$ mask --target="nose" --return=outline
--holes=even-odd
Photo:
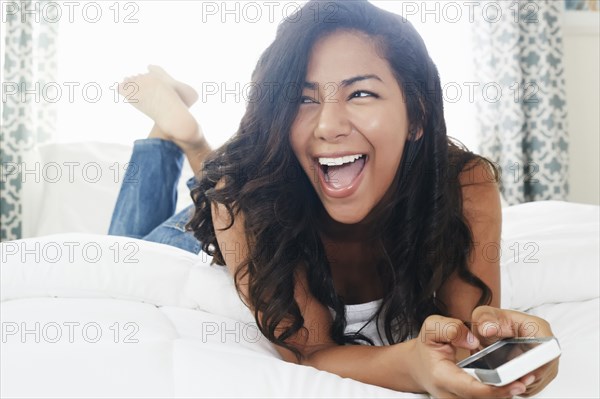
[[[314,131],[315,137],[321,140],[334,142],[350,134],[351,129],[351,125],[341,103],[332,101],[323,103],[316,126]]]

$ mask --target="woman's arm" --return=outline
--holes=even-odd
[[[475,308],[481,294],[480,290],[462,280],[455,274],[449,279],[440,292],[441,298],[447,305],[451,316],[473,323],[473,332],[484,347],[502,338],[527,336],[544,337],[553,335],[550,325],[543,319],[520,312],[500,309],[500,241],[502,217],[499,191],[496,182],[491,179],[492,174],[482,162],[472,167],[468,166],[458,178],[462,188],[464,215],[472,232],[474,243],[474,249],[469,260],[469,270],[484,282],[493,291],[490,306],[482,306]],[[529,396],[539,392],[557,376],[559,359],[557,359],[518,380],[527,386],[524,396]],[[465,357],[469,353],[459,353],[459,358]]]
[[[398,351],[389,347],[345,346],[341,346],[331,339],[330,334],[332,323],[332,317],[328,309],[317,301],[310,292],[305,270],[299,268],[296,277],[295,298],[301,310],[306,330],[289,338],[287,342],[299,350],[302,356],[299,360],[290,350],[277,345],[274,347],[285,361],[307,365],[368,383],[399,390],[417,391],[417,385],[410,385],[408,376],[401,376],[394,372],[391,367],[381,367],[385,364],[401,364],[407,356],[396,356],[389,354]],[[245,237],[243,213],[238,213],[231,228],[223,230],[230,222],[228,213],[224,206],[213,204],[212,213],[213,221],[218,243],[229,271],[232,276],[248,254],[248,245]],[[248,305],[247,275],[238,283],[243,299]],[[284,328],[287,324],[283,321],[278,327]]]
[[[285,361],[307,365],[366,383],[400,391],[413,392],[428,392],[437,396],[476,397],[508,397],[512,388],[524,388],[523,384],[519,382],[503,387],[495,387],[482,384],[455,366],[455,347],[475,349],[479,343],[468,335],[469,331],[460,320],[436,316],[429,317],[424,324],[419,337],[402,343],[382,347],[355,345],[342,346],[335,343],[330,336],[332,317],[328,309],[317,301],[309,291],[305,271],[299,268],[296,280],[295,297],[304,319],[305,333],[298,332],[286,341],[301,352],[300,361],[290,350],[278,346],[274,346]],[[224,230],[229,224],[229,214],[223,205],[212,205],[212,216],[218,243],[229,271],[232,276],[248,254],[248,246],[244,231],[244,216],[238,212],[231,228]],[[239,285],[242,296],[247,298],[247,279],[242,279]],[[285,328],[285,321],[279,325]]]
[[[463,206],[463,214],[472,232],[474,247],[469,259],[468,269],[491,289],[492,296],[490,306],[499,307],[501,291],[500,282],[500,240],[502,219],[500,195],[497,183],[491,179],[492,174],[483,163],[469,164],[459,176],[459,182],[462,188]],[[481,290],[461,279],[455,272],[442,287],[438,294],[440,298],[446,305],[451,316],[465,321],[471,321],[471,314],[477,304],[481,294]]]

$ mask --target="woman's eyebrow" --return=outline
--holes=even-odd
[[[372,74],[365,75],[360,75],[343,80],[338,84],[342,87],[346,87],[351,85],[357,82],[370,79],[375,79],[383,83],[382,79],[377,76],[378,75]],[[304,87],[313,90],[317,89],[318,84],[314,82],[309,82],[304,82]]]
[[[342,87],[346,87],[351,85],[359,81],[361,81],[371,79],[375,79],[381,81],[379,82],[383,82],[381,78],[374,74],[370,74],[366,75],[361,75],[357,76],[347,79],[342,80],[340,84]]]

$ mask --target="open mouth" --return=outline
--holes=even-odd
[[[366,154],[353,154],[355,155],[350,155],[332,158],[320,157],[318,161],[322,174],[321,173],[324,183],[328,186],[336,190],[343,189],[349,187],[360,174],[364,168],[367,158]]]

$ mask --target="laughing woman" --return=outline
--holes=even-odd
[[[224,146],[210,153],[187,109],[193,99],[189,88],[155,71],[150,73],[152,82],[161,81],[161,101],[172,97],[168,111],[143,109],[157,124],[151,136],[160,143],[145,159],[155,164],[176,154],[180,166],[183,151],[197,169],[192,195],[195,205],[187,230],[185,249],[197,251],[200,247],[230,271],[242,300],[253,311],[261,332],[275,344],[283,360],[312,366],[367,383],[402,391],[427,392],[438,397],[503,397],[536,394],[557,375],[557,360],[506,386],[498,387],[482,384],[455,366],[457,359],[502,337],[530,335],[533,322],[536,336],[553,335],[546,321],[523,313],[500,309],[500,264],[483,256],[483,243],[500,243],[501,213],[496,171],[491,163],[454,143],[446,134],[439,75],[419,35],[407,20],[362,1],[340,2],[310,2],[279,26],[276,38],[261,57],[252,76],[253,90],[237,133]],[[163,209],[173,195],[158,195],[160,184],[153,178],[150,189]],[[122,214],[112,221],[126,220]],[[172,212],[172,202],[165,212]]]

